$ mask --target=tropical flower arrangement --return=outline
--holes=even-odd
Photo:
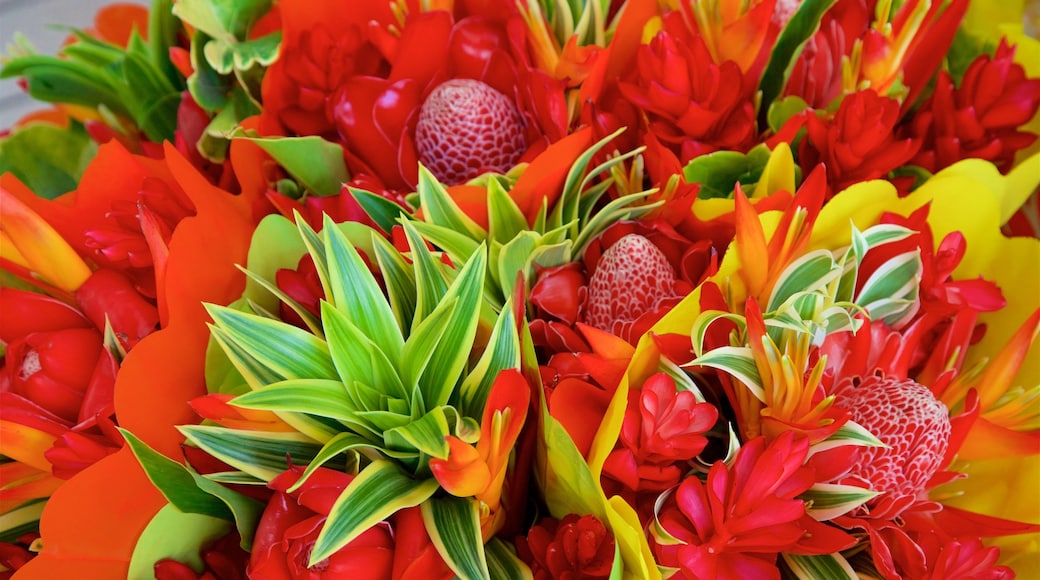
[[[0,73],[50,105],[0,135],[0,578],[273,578],[1005,578],[1040,567],[1040,150],[1040,47],[1023,4],[952,0],[277,0],[158,0],[149,8],[116,4],[99,12],[94,29],[74,30],[57,56],[38,55],[24,38],[9,46]]]

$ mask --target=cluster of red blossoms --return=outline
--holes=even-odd
[[[0,134],[0,506],[0,578],[155,576],[161,580],[267,578],[803,578],[1007,578],[1035,564],[1040,515],[1007,507],[1038,502],[984,486],[1002,469],[1027,488],[1040,450],[1040,395],[1033,343],[1040,329],[1035,260],[1040,259],[1037,137],[1040,85],[1035,39],[999,36],[972,24],[970,0],[842,0],[815,2],[713,0],[577,2],[478,0],[248,0],[232,11],[216,0],[105,8],[93,29],[71,37],[58,58],[11,53],[0,75],[21,77],[28,93],[55,105]],[[1022,272],[999,267],[1004,258],[1022,262]]]

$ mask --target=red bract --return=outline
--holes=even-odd
[[[450,572],[437,553],[424,528],[417,507],[398,512],[390,521],[377,523],[327,559],[308,568],[308,562],[317,536],[337,498],[352,480],[354,476],[324,468],[317,469],[301,487],[291,493],[285,493],[299,478],[303,470],[294,466],[271,481],[268,485],[277,492],[271,499],[258,525],[247,573],[250,578],[259,579],[339,578],[376,579],[401,578],[420,569],[426,578],[450,578]]]
[[[351,3],[341,0],[289,0],[280,3],[283,37],[279,58],[265,73],[262,89],[264,105],[261,120],[261,131],[266,134],[335,135],[333,123],[327,115],[328,103],[348,78],[355,76],[385,75],[389,65],[373,41],[370,24],[386,25],[394,21],[389,4],[382,2]]]
[[[994,56],[982,55],[969,66],[959,86],[955,88],[949,73],[941,72],[933,94],[914,117],[911,130],[917,136],[923,138],[924,146],[911,162],[934,172],[965,158],[980,158],[992,162],[1004,173],[1011,169],[1016,152],[1031,145],[1037,136],[1019,128],[1033,118],[1040,106],[1040,79],[1027,78],[1024,68],[1013,61],[1015,49],[1002,40]]]
[[[798,96],[814,108],[824,108],[841,95],[843,78],[843,58],[851,54],[854,42],[868,29],[873,9],[860,0],[839,0],[824,14],[818,31],[809,39],[795,63],[784,89],[784,96]]]
[[[312,258],[309,254],[305,254],[300,260],[295,270],[281,269],[276,272],[275,279],[277,286],[289,296],[316,317],[320,317],[320,301],[325,297],[322,285]],[[285,302],[280,302],[280,315],[283,320],[303,328],[305,327],[304,321]]]
[[[241,539],[237,531],[232,531],[201,550],[199,554],[204,564],[204,569],[202,573],[196,573],[194,569],[183,562],[172,559],[161,560],[154,565],[154,572],[156,580],[246,580],[245,569],[249,555],[240,545]]]
[[[529,299],[536,312],[530,327],[536,343],[554,352],[578,351],[588,352],[588,348],[572,327],[579,322],[605,330],[633,343],[699,283],[715,271],[716,255],[707,239],[692,243],[662,219],[639,222],[620,222],[610,227],[590,243],[583,256],[583,261],[540,271]]]
[[[641,388],[631,390],[620,435],[619,446],[608,457],[604,465],[604,476],[619,482],[631,491],[663,491],[675,485],[689,469],[688,462],[698,456],[708,443],[704,433],[714,427],[719,411],[710,403],[698,403],[693,392],[677,389],[674,381],[662,372],[650,377]]]
[[[623,97],[644,111],[647,122],[646,130],[671,149],[684,164],[694,157],[718,150],[745,151],[753,145],[757,133],[754,105],[747,97],[751,84],[736,63],[727,61],[715,65],[702,38],[685,34],[677,25],[662,31],[647,45],[640,47],[632,75],[618,83]]]
[[[837,529],[817,522],[806,513],[805,503],[796,497],[815,483],[813,469],[803,466],[808,450],[808,440],[787,432],[767,444],[765,438],[755,438],[741,447],[731,467],[719,460],[712,466],[704,483],[696,476],[687,477],[660,507],[651,539],[651,546],[660,564],[678,569],[684,578],[781,578],[775,562],[779,553],[820,554],[833,553],[854,545],[855,539]]]
[[[784,134],[803,123],[808,132],[798,148],[798,160],[804,172],[808,173],[821,162],[826,166],[828,181],[832,194],[840,191],[855,183],[885,177],[893,170],[907,163],[921,147],[917,138],[900,139],[895,136],[895,129],[900,117],[900,106],[897,101],[879,95],[872,90],[864,90],[846,96],[832,118],[820,117],[810,112],[792,118],[780,133]]]
[[[372,173],[391,190],[408,191],[417,183],[418,154],[415,135],[420,109],[430,94],[443,82],[453,79],[472,79],[483,83],[512,102],[523,122],[523,149],[531,153],[565,136],[567,117],[563,93],[564,83],[528,66],[523,48],[525,29],[519,16],[470,16],[456,21],[448,12],[434,11],[408,15],[399,36],[384,35],[380,39],[381,48],[393,64],[388,76],[354,76],[341,83],[329,110],[342,141],[347,148],[348,160],[355,173]]]
[[[908,379],[887,378],[871,375],[855,386],[841,384],[836,391],[837,405],[850,411],[852,420],[878,437],[887,447],[861,448],[859,462],[855,465],[844,483],[866,487],[884,493],[866,504],[871,518],[893,519],[920,499],[930,481],[943,465],[951,435],[951,425],[948,409],[924,386]]]
[[[615,555],[615,542],[613,536],[595,516],[569,514],[561,520],[545,517],[529,531],[526,538],[522,537],[516,539],[518,556],[530,566],[535,580],[557,580],[609,578]]]

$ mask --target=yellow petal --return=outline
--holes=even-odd
[[[782,142],[772,151],[760,178],[754,189],[752,199],[763,198],[779,191],[795,192],[795,168],[790,147],[786,142]]]
[[[50,462],[45,459],[44,452],[51,448],[56,438],[54,435],[11,421],[0,420],[0,454],[40,470],[50,472],[51,468]]]
[[[49,283],[63,290],[70,292],[75,291],[90,276],[91,271],[71,246],[48,224],[35,212],[3,187],[0,187],[0,229],[5,235],[4,241],[10,240],[29,268]],[[6,258],[7,251],[2,251]]]

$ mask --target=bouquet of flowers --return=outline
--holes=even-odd
[[[51,105],[0,134],[0,578],[495,578],[1005,578],[1040,567],[1040,148],[1040,44],[1023,2],[936,0],[156,0],[150,8],[114,4],[98,13],[95,28],[73,31],[58,56],[38,55],[23,38],[8,47],[0,76],[19,78],[28,94]]]

